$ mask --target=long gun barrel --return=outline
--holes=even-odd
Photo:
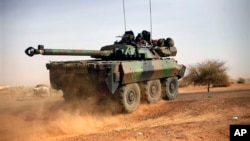
[[[36,49],[32,47],[28,47],[25,51],[26,54],[31,57],[38,54],[45,55],[61,55],[78,56],[91,56],[96,58],[101,57],[106,57],[111,56],[109,55],[113,53],[112,52],[111,50],[100,51],[96,50],[83,50],[61,49],[44,49],[44,46],[42,45],[38,45],[38,49]]]

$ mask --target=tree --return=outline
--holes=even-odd
[[[207,90],[209,93],[211,85],[220,85],[222,84],[228,86],[229,84],[229,78],[227,74],[227,68],[225,67],[225,63],[224,61],[216,60],[206,60],[204,61],[195,65],[190,65],[189,68],[189,72],[184,79],[186,81],[195,85],[207,85]]]
[[[245,84],[245,79],[243,78],[238,78],[237,83],[240,84]]]

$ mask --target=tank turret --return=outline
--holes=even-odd
[[[31,57],[35,55],[41,54],[42,55],[56,55],[75,56],[90,56],[93,58],[97,58],[115,60],[127,60],[148,59],[156,59],[162,57],[176,56],[177,51],[175,47],[150,47],[152,46],[144,47],[137,47],[132,45],[122,44],[115,44],[113,45],[109,45],[102,47],[100,51],[98,50],[86,50],[66,49],[45,49],[43,45],[38,45],[38,48],[36,49],[33,47],[28,47],[25,51],[26,54]]]

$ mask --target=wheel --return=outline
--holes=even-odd
[[[129,84],[125,85],[124,86],[120,88],[120,99],[122,107],[125,112],[130,113],[136,110],[138,107],[140,103],[140,97],[141,97],[140,93],[140,89],[138,85],[139,84],[134,83],[133,84]]]
[[[144,91],[146,98],[146,100],[150,103],[154,103],[158,102],[161,98],[161,85],[160,80],[153,80],[149,81],[146,81],[144,85]]]
[[[165,82],[165,84],[166,98],[169,100],[173,100],[177,97],[178,93],[178,81],[177,77],[169,77],[171,78],[167,78]]]

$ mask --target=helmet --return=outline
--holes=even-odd
[[[172,38],[168,37],[165,41],[165,46],[170,47],[174,47],[174,40]]]

